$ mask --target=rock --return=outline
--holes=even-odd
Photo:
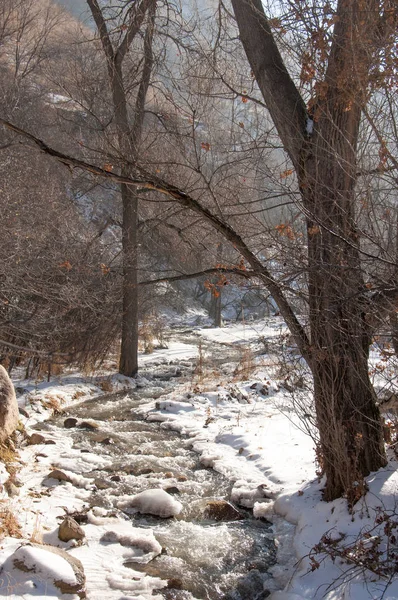
[[[10,479],[9,479],[5,482],[4,487],[9,497],[14,497],[19,495],[19,490],[17,486],[16,486],[14,482],[10,481]]]
[[[184,482],[188,480],[188,478],[186,476],[182,475],[180,476],[178,476],[177,479],[178,482]]]
[[[211,500],[207,502],[207,504],[204,513],[205,518],[212,519],[218,521],[227,521],[238,520],[243,518],[242,514],[236,509],[235,509],[233,505],[226,501],[222,500]]]
[[[50,472],[47,478],[51,478],[55,479],[59,481],[63,481],[72,483],[72,481],[69,476],[62,471],[58,469],[54,469],[54,470]]]
[[[37,587],[34,581],[36,579],[42,582],[44,578],[53,581],[54,586],[58,588],[62,594],[76,594],[82,599],[86,597],[85,590],[85,576],[82,563],[77,559],[69,554],[65,550],[53,546],[30,543],[29,544],[18,548],[10,558],[12,566],[26,573],[30,573],[34,584]]]
[[[181,579],[177,578],[172,578],[168,580],[167,587],[169,589],[183,589],[183,582]]]
[[[95,436],[92,441],[99,443],[103,445],[109,445],[114,444],[114,440],[110,437],[102,434],[99,435]]]
[[[78,421],[77,419],[72,417],[69,417],[64,420],[64,427],[67,428],[72,428],[76,426]]]
[[[94,485],[95,485],[97,489],[102,490],[107,489],[109,488],[109,484],[104,480],[99,478],[95,478],[94,481]]]
[[[115,475],[110,478],[110,480],[113,482],[121,482],[121,476],[117,475]]]
[[[46,443],[46,439],[42,434],[38,433],[34,433],[30,435],[28,439],[28,445],[37,445],[44,444]]]
[[[10,378],[4,367],[0,364],[0,443],[3,443],[15,430],[18,424],[19,418],[19,410],[14,387]]]
[[[153,473],[153,469],[137,466],[136,467],[132,467],[127,470],[129,471],[127,471],[129,475],[133,475],[137,477],[139,476],[146,475]]]
[[[23,408],[19,407],[19,411],[20,415],[24,416],[25,418],[29,418],[29,413]]]
[[[85,533],[78,523],[70,516],[66,516],[59,528],[58,534],[58,538],[62,541],[67,542],[73,539],[76,540],[81,540],[85,537]]]
[[[88,430],[89,431],[96,431],[99,429],[99,425],[97,423],[93,422],[86,421],[82,421],[78,426],[79,428]]]
[[[180,490],[176,487],[175,486],[171,486],[171,487],[164,488],[167,493],[172,495],[179,494],[180,494]]]

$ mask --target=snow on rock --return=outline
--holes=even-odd
[[[239,480],[234,483],[231,493],[231,501],[243,507],[252,508],[259,501],[264,501],[264,499],[270,499],[274,497],[275,493],[271,491],[268,485],[259,483],[259,481],[255,482],[244,480]]]
[[[118,504],[118,508],[127,509],[133,509],[137,512],[154,515],[163,518],[173,517],[179,514],[183,508],[182,504],[162,489],[148,489],[134,496],[130,499],[126,501],[120,501]]]
[[[191,412],[196,410],[195,406],[188,402],[164,401],[158,401],[156,404],[156,409],[164,411],[171,413],[177,414],[183,412]]]
[[[71,556],[64,550],[52,546],[33,544],[19,547],[2,565],[2,571],[8,573],[17,568],[21,574],[15,574],[16,586],[20,585],[22,590],[26,584],[30,587],[29,582],[33,587],[45,590],[50,586],[54,586],[64,594],[76,594],[80,597],[84,597],[85,576],[82,564],[79,560]],[[8,578],[1,578],[0,585],[9,586]]]

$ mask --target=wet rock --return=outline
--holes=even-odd
[[[102,490],[110,488],[109,483],[108,483],[104,480],[99,478],[95,478],[94,481],[94,485],[95,485],[97,489]]]
[[[78,426],[79,428],[88,430],[89,431],[96,431],[99,429],[99,425],[97,423],[89,421],[82,421]]]
[[[207,504],[204,513],[205,518],[212,519],[218,521],[224,521],[239,520],[243,518],[243,516],[233,505],[226,501],[222,500],[211,500],[207,502]]]
[[[236,590],[239,594],[239,598],[243,600],[251,600],[254,598],[265,598],[269,596],[269,592],[264,590],[264,576],[261,575],[259,571],[255,570],[251,570],[245,577],[238,581],[236,588]]]
[[[92,441],[99,443],[103,445],[107,445],[114,444],[114,440],[110,437],[104,434],[100,434],[98,435],[93,437]]]
[[[28,441],[28,445],[43,445],[41,444],[54,445],[55,441],[44,437],[42,434],[38,433],[34,433],[29,436]]]
[[[178,482],[184,482],[188,480],[188,478],[186,476],[182,475],[183,476],[178,476],[177,479]]]
[[[46,440],[46,439],[42,434],[38,433],[34,433],[28,437],[28,445],[34,445],[45,444]]]
[[[72,417],[69,417],[64,420],[64,427],[67,428],[72,428],[77,426],[78,420],[77,419]]]
[[[164,488],[167,493],[172,495],[179,494],[180,494],[180,490],[176,487],[175,486],[171,486],[171,487]]]
[[[33,583],[35,579],[43,580],[43,578],[51,579],[55,587],[59,589],[62,594],[76,594],[82,599],[86,597],[85,590],[85,576],[82,563],[78,559],[68,554],[65,550],[53,546],[30,543],[30,544],[18,548],[10,558],[10,565],[28,574]],[[58,559],[53,559],[55,554]]]
[[[72,483],[72,481],[70,477],[62,471],[58,469],[54,469],[54,470],[50,472],[47,478],[51,478],[55,479],[59,481],[63,481],[67,482]]]
[[[0,364],[0,443],[3,443],[15,430],[18,424],[19,418],[19,410],[14,387],[10,378],[4,367]]]
[[[181,579],[177,578],[172,578],[168,580],[167,587],[169,589],[182,589],[183,587],[183,583]]]
[[[153,470],[154,469],[137,466],[136,467],[132,467],[127,471],[129,475],[139,476],[146,475],[150,474],[154,472]]]
[[[81,540],[85,537],[85,533],[78,523],[71,516],[67,516],[63,521],[59,527],[58,536],[61,541],[67,542],[73,539],[76,540]]]
[[[24,408],[20,407],[19,408],[19,414],[25,417],[25,418],[29,418],[29,414]]]
[[[114,482],[120,482],[122,481],[121,476],[117,475],[115,475],[111,477],[110,480]]]

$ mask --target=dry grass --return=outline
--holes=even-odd
[[[23,538],[22,534],[21,527],[16,517],[13,512],[9,508],[4,506],[0,506],[0,539],[8,536],[16,538]]]
[[[104,379],[106,380],[101,381],[99,385],[102,391],[107,392],[112,392],[113,390],[113,386],[112,382],[108,379]]]
[[[47,408],[53,411],[53,414],[57,415],[62,413],[63,409],[61,405],[63,403],[63,399],[58,396],[46,396],[42,401],[42,403],[43,407]]]
[[[34,528],[32,534],[30,538],[30,542],[38,544],[43,544],[43,528],[41,522],[40,515],[37,514],[36,516]]]
[[[234,380],[248,380],[253,373],[256,368],[253,353],[250,347],[246,346],[241,349],[241,357],[239,362],[237,366],[234,371]]]
[[[10,475],[11,476],[15,476],[15,475],[19,469],[18,461],[19,457],[11,440],[9,440],[5,443],[0,445],[0,462],[2,462]]]

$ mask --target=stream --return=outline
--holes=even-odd
[[[116,508],[120,497],[136,494],[150,488],[162,488],[181,502],[184,508],[176,518],[164,519],[136,513],[129,515],[134,527],[151,528],[163,549],[162,553],[147,564],[131,564],[132,568],[168,580],[168,587],[158,592],[170,600],[217,599],[230,600],[259,600],[268,596],[269,592],[264,590],[265,583],[271,576],[266,572],[275,562],[275,547],[270,523],[254,518],[250,510],[237,507],[242,517],[238,520],[216,520],[206,515],[207,502],[215,500],[229,501],[232,484],[220,474],[201,465],[198,456],[191,448],[191,441],[163,427],[159,423],[146,421],[137,409],[140,405],[174,391],[181,382],[191,377],[197,361],[179,361],[173,364],[148,365],[139,372],[145,383],[134,391],[113,393],[85,401],[52,420],[52,426],[64,427],[65,420],[68,416],[89,421],[86,428],[71,428],[68,432],[73,438],[74,447],[82,452],[91,452],[111,459],[111,465],[105,470],[94,470],[84,475],[93,479],[96,488],[92,493],[90,505],[109,509]],[[237,355],[235,348],[228,351],[216,344],[212,359],[215,366],[227,361],[235,362]]]

